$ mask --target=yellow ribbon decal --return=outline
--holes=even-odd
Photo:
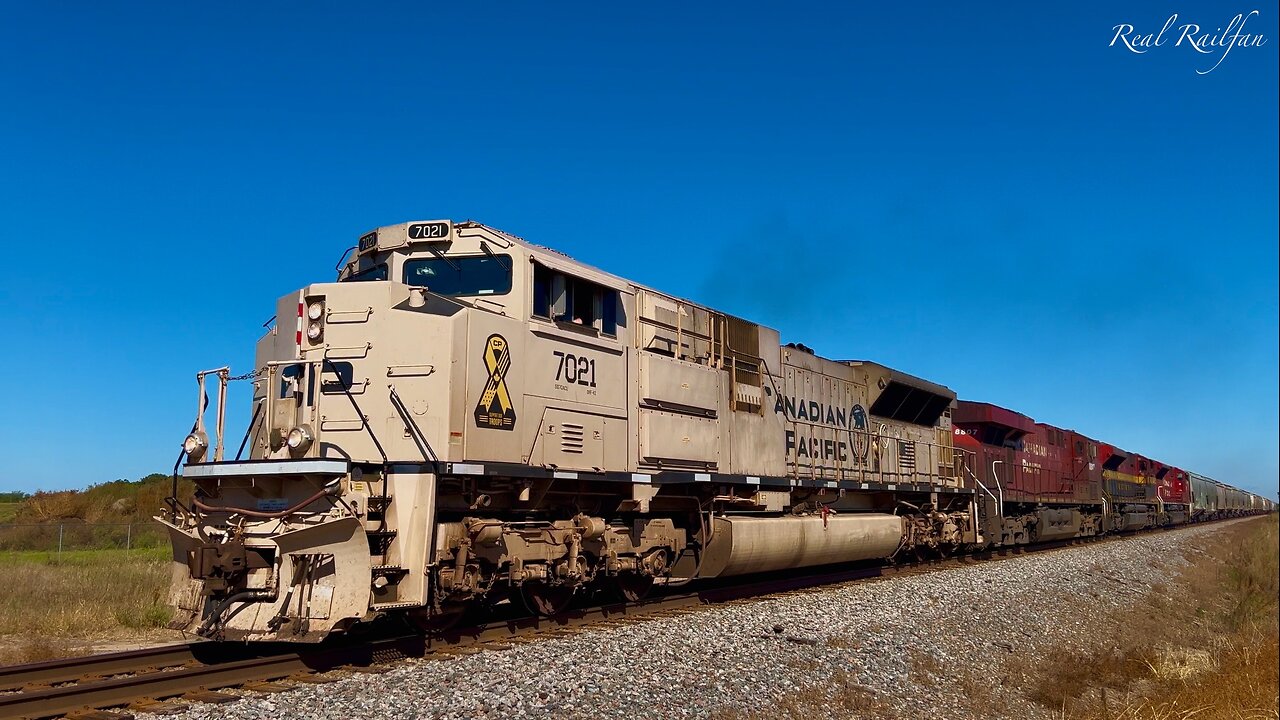
[[[516,415],[513,402],[505,381],[505,377],[511,366],[510,350],[506,340],[501,335],[493,334],[487,339],[483,353],[483,361],[488,373],[486,384],[475,411],[477,427],[506,430],[514,430]]]

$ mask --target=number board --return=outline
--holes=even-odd
[[[445,240],[449,238],[450,232],[450,224],[446,222],[429,222],[425,223],[415,223],[408,225],[407,231],[409,240]]]
[[[377,232],[373,231],[360,237],[358,243],[358,253],[363,253],[375,249],[377,246]]]

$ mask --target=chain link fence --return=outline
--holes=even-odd
[[[58,553],[81,550],[131,550],[167,546],[169,541],[165,526],[153,521],[142,521],[127,523],[91,523],[67,521],[35,524],[0,524],[0,551],[41,551]]]

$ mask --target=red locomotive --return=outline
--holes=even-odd
[[[959,401],[953,411],[955,446],[973,452],[973,474],[980,493],[991,491],[982,514],[987,536],[1009,544],[1171,525],[1241,514],[1240,491],[1205,478],[1195,484],[1187,471],[1069,430],[1037,422],[1025,415],[989,403]]]

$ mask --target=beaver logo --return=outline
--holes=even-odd
[[[869,454],[870,440],[867,430],[867,423],[866,412],[860,404],[855,404],[850,413],[850,433],[852,440],[852,452],[854,457],[859,464],[865,463]]]

